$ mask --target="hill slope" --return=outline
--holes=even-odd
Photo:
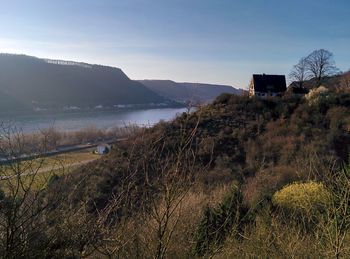
[[[238,95],[243,94],[241,90],[225,85],[218,85],[195,83],[180,83],[169,80],[138,80],[148,88],[162,96],[166,97],[172,100],[180,102],[195,101],[204,102],[206,103],[211,101],[219,95],[223,93],[229,93]]]
[[[256,233],[275,231],[276,236],[285,233],[303,235],[310,232],[295,232],[280,220],[283,231],[277,232],[275,228],[269,225],[263,230],[255,224],[265,216],[269,220],[277,220],[282,218],[271,202],[274,193],[289,184],[297,181],[305,182],[311,179],[321,181],[330,168],[336,168],[334,161],[348,161],[350,149],[349,123],[350,115],[350,94],[330,92],[309,103],[308,99],[289,97],[261,99],[222,94],[210,105],[203,106],[195,112],[190,114],[184,113],[173,121],[159,124],[142,132],[117,145],[109,155],[80,168],[71,175],[62,177],[49,187],[49,193],[55,194],[53,202],[57,199],[57,194],[60,186],[64,186],[63,207],[68,213],[74,208],[82,207],[92,215],[100,214],[95,211],[112,211],[109,216],[129,220],[133,229],[137,230],[134,236],[121,220],[116,222],[116,229],[126,229],[123,234],[128,242],[118,252],[122,257],[133,258],[141,254],[142,258],[152,257],[155,250],[147,250],[159,241],[154,222],[160,218],[179,204],[179,213],[173,213],[173,220],[180,223],[171,226],[166,230],[175,231],[173,237],[169,236],[171,252],[166,252],[168,256],[175,255],[180,258],[193,257],[193,244],[198,255],[202,255],[222,245],[227,241],[236,242],[227,246],[232,255],[223,258],[232,258],[235,251],[241,251],[248,255],[252,252],[259,257],[260,253],[255,251],[256,247],[242,240],[241,236],[255,237]],[[217,190],[229,194],[228,199],[220,198],[220,203],[214,201],[218,194]],[[143,247],[139,247],[138,239],[147,236],[151,240]],[[96,224],[85,224],[74,227],[80,231],[85,227],[89,229]],[[236,196],[232,196],[229,191],[233,184]],[[208,210],[208,201],[217,204]],[[234,222],[239,222],[239,227],[232,228]],[[286,236],[285,245],[290,243]],[[307,238],[314,238],[314,233]],[[242,235],[235,235],[236,231]],[[287,253],[282,257],[288,257]]]
[[[111,67],[72,62],[46,60],[28,56],[2,54],[0,57],[0,93],[16,100],[7,104],[7,109],[17,107],[19,103],[26,107],[34,105],[46,108],[60,108],[65,106],[93,107],[98,105],[109,106],[119,104],[137,104],[160,103],[166,102],[165,98],[162,97],[145,87],[140,83],[129,79],[120,69]]]
[[[26,192],[11,192],[21,184],[24,190],[23,177],[3,178],[0,193],[2,229],[5,229],[8,215],[19,213],[11,224],[23,224],[23,229],[16,230],[19,236],[15,241],[24,247],[25,258],[70,258],[74,255],[86,255],[92,258],[151,258],[157,257],[162,248],[162,258],[206,258],[210,255],[215,258],[236,258],[239,253],[243,258],[260,257],[267,254],[272,258],[328,258],[332,251],[324,244],[334,237],[319,237],[320,229],[333,230],[334,218],[349,225],[348,195],[349,173],[343,169],[349,161],[350,147],[350,92],[329,91],[312,99],[289,97],[262,99],[222,94],[212,104],[202,106],[192,113],[183,113],[171,122],[162,122],[151,128],[141,129],[116,145],[108,155],[76,169],[70,174],[56,175],[56,169],[52,175],[45,175],[46,183]],[[29,162],[28,166],[21,163],[6,167],[19,174],[35,163]],[[292,186],[292,193],[284,195],[285,204],[274,201],[277,194]],[[18,245],[13,245],[13,255],[5,258],[17,258]],[[324,197],[323,201],[314,204],[312,197]],[[344,228],[342,236],[349,235],[349,228]],[[349,239],[344,239],[344,247],[350,247]],[[0,254],[5,254],[5,247],[0,245]],[[3,138],[10,141],[11,155],[13,138]],[[24,230],[31,234],[22,236]],[[349,253],[344,254],[344,258],[350,258]]]

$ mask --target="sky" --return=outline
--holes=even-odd
[[[252,73],[288,74],[293,66],[302,57],[317,49],[323,48],[332,52],[337,65],[343,71],[350,69],[350,0],[184,0],[4,0],[0,0],[0,52],[32,55],[37,57],[78,61],[119,67],[132,79],[169,79],[181,82],[196,82],[226,84],[241,88],[247,88]]]

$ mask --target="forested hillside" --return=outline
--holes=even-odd
[[[150,90],[140,83],[129,79],[122,70],[118,68],[74,62],[47,60],[21,55],[16,55],[0,54],[0,99],[6,98],[8,103],[0,102],[0,108],[10,110],[29,107],[32,108],[58,109],[66,106],[76,106],[82,108],[92,108],[99,105],[106,106],[110,106],[121,104],[139,104],[162,103],[175,104],[167,99],[162,97]]]

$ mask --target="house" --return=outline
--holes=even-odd
[[[108,144],[99,144],[96,148],[96,153],[102,155],[109,153],[111,149],[111,146]]]
[[[286,80],[284,75],[276,75],[258,74],[254,74],[249,87],[249,96],[255,96],[265,98],[271,96],[282,96],[285,92],[287,88],[286,85]]]
[[[309,93],[309,89],[305,88],[307,87],[303,87],[293,85],[289,86],[287,91],[290,92],[288,93],[294,96],[298,96],[301,97],[307,95]]]

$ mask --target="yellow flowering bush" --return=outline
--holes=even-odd
[[[312,182],[305,183],[294,183],[284,187],[284,188],[274,194],[272,200],[274,205],[278,206],[284,209],[295,211],[302,211],[309,212],[324,208],[328,204],[330,200],[330,194],[328,190],[327,190],[322,183]]]

